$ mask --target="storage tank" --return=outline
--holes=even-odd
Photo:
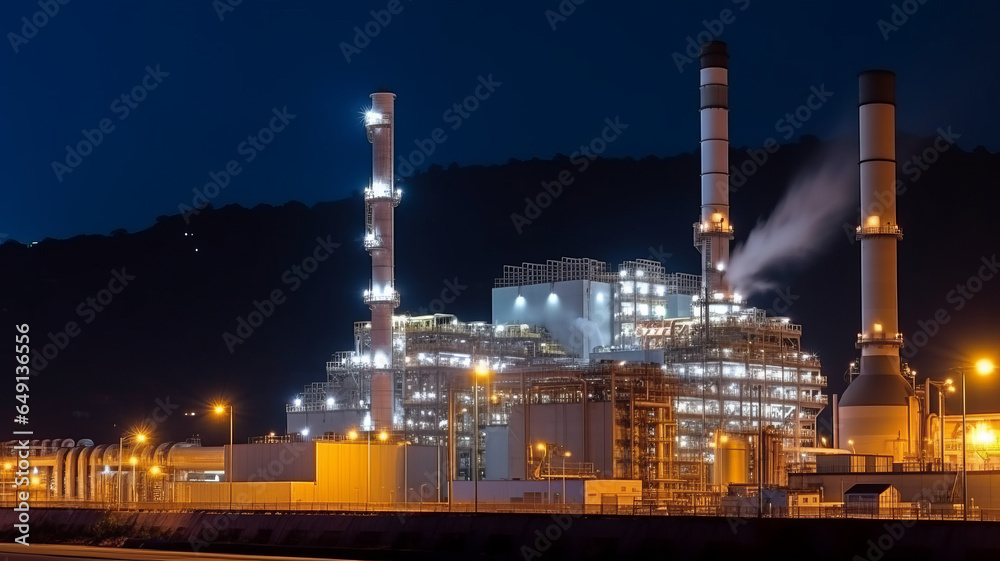
[[[717,434],[715,441],[715,461],[713,471],[713,483],[724,489],[731,484],[744,484],[749,482],[749,443],[741,437],[722,434]]]

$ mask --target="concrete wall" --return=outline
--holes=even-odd
[[[544,326],[557,341],[572,352],[587,359],[590,351],[597,346],[612,344],[612,293],[610,284],[595,281],[577,280],[513,287],[492,288],[492,323],[497,324],[523,324]]]
[[[484,444],[485,471],[484,480],[505,480],[514,479],[510,473],[516,473],[518,479],[523,479],[524,466],[514,465],[511,455],[511,449],[524,447],[523,437],[510,430],[508,426],[489,426],[484,428],[485,435]]]
[[[619,505],[632,505],[634,501],[641,498],[642,492],[642,483],[638,480],[585,480],[585,503],[591,505],[607,504],[607,497],[613,497],[611,503]]]
[[[533,501],[532,494],[542,504],[561,504],[563,500],[563,484],[561,479],[554,479],[550,482],[546,481],[479,481],[478,497],[479,503],[503,503],[522,502],[529,503]],[[453,486],[456,502],[472,503],[474,499],[475,489],[474,483],[470,481],[454,481]],[[567,504],[581,504],[584,499],[584,481],[578,480],[567,480],[565,496]]]
[[[692,316],[692,301],[693,297],[691,295],[673,294],[667,295],[667,318],[683,318]]]
[[[422,485],[425,501],[437,500],[439,486],[442,498],[447,498],[445,450],[436,447],[389,444],[360,440],[356,442],[308,442],[236,445],[233,454],[235,468],[232,492],[234,502],[311,502],[335,503],[419,501]],[[229,503],[229,482],[178,483],[175,496],[179,502]],[[439,452],[441,456],[440,464],[436,456]]]
[[[225,447],[225,459],[227,479],[231,472],[233,482],[248,481],[269,481],[273,480],[292,481],[314,481],[316,477],[316,444],[311,442],[290,442],[288,443],[244,444]],[[230,458],[234,468],[230,471]]]
[[[530,445],[535,455],[539,453],[533,449],[540,441],[561,445],[573,453],[570,462],[591,462],[603,477],[611,477],[613,473],[612,455],[613,425],[610,402],[586,403],[587,417],[583,416],[584,404],[546,404],[529,406],[530,429],[525,437],[525,415],[524,406],[514,405],[509,418],[510,433],[512,442],[509,448],[509,457],[508,461],[510,478],[526,479],[525,470],[527,449]],[[557,460],[553,465],[559,467]]]
[[[304,429],[308,429],[310,435],[321,435],[328,432],[340,434],[347,434],[350,430],[359,428],[364,420],[365,410],[331,410],[329,411],[292,412],[286,413],[286,432],[290,434],[301,433]]]

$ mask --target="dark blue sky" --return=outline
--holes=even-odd
[[[604,118],[619,116],[630,128],[605,154],[613,156],[669,155],[697,148],[697,74],[694,63],[679,71],[672,57],[702,32],[729,9],[720,37],[731,45],[732,139],[738,145],[759,145],[768,137],[784,140],[775,123],[807,100],[811,87],[823,84],[835,95],[794,134],[855,134],[857,71],[881,66],[898,72],[901,129],[922,135],[951,125],[963,148],[1000,149],[996,107],[1000,86],[996,63],[998,7],[994,2],[785,1],[717,0],[690,3],[586,0],[553,29],[544,11],[560,9],[556,0],[494,2],[401,0],[402,9],[364,46],[347,61],[340,46],[373,19],[370,10],[385,10],[390,1],[246,0],[220,18],[212,0],[68,2],[52,17],[37,16],[38,0],[9,0],[0,4],[0,22],[8,40],[3,47],[0,124],[0,233],[23,241],[148,227],[161,214],[172,214],[231,159],[241,162],[241,171],[213,201],[216,205],[322,201],[343,198],[367,182],[370,152],[358,114],[375,88],[390,88],[397,93],[397,154],[406,153],[440,126],[448,135],[427,161],[439,164],[501,163],[507,160],[568,154],[600,132]],[[491,76],[500,86],[456,130],[443,112],[475,91],[479,78]],[[273,108],[296,115],[250,163],[239,145],[271,121]],[[83,129],[99,129],[103,118],[108,131],[98,145],[59,181],[52,162],[67,163],[66,147],[84,141]],[[137,86],[157,64],[161,72],[140,103],[114,102]],[[916,11],[897,29],[879,29],[879,19],[892,23],[894,5]],[[22,16],[45,24],[23,34]]]

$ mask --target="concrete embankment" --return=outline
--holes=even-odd
[[[42,510],[31,511],[30,536],[31,543],[122,543],[125,536],[129,546],[192,551],[335,557],[362,559],[468,559],[470,555],[482,559],[606,559],[678,557],[685,560],[738,558],[871,559],[996,559],[1000,553],[1000,523],[944,521],[902,521],[842,519],[759,519],[751,518],[582,516],[525,514],[482,515],[427,513],[353,515],[337,514],[233,514],[209,512],[173,513],[126,513],[85,510]],[[7,542],[16,537],[14,511],[0,512],[0,533]]]

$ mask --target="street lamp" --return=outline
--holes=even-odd
[[[135,502],[138,503],[138,497],[136,491],[136,468],[138,460],[135,456],[131,456],[129,462],[132,466],[131,470],[132,488],[132,497]]]
[[[849,439],[848,442],[852,449],[852,453],[856,454],[856,450],[855,448],[853,439]]]
[[[562,456],[562,480],[563,485],[562,494],[563,494],[562,501],[565,506],[566,503],[566,468],[565,463],[567,458],[571,456],[571,451],[566,451]]]
[[[941,470],[944,471],[945,459],[945,422],[944,399],[944,393],[946,389],[950,392],[954,392],[955,390],[952,380],[950,378],[942,382],[928,379],[925,383],[938,389],[938,399],[939,405],[938,409],[940,420],[940,440],[941,462]]]
[[[8,489],[6,482],[6,472],[12,470],[13,466],[12,462],[5,462],[3,466],[4,473],[4,477],[2,483],[3,494],[0,498],[0,500],[4,500],[1,498],[6,496]],[[12,479],[13,482],[13,476]]]
[[[948,370],[960,372],[962,377],[962,470],[963,488],[963,520],[968,520],[967,465],[967,428],[966,387],[966,373],[967,367],[956,367]],[[975,368],[978,374],[983,375],[988,375],[993,371],[994,367],[993,363],[988,359],[980,359],[975,364]]]
[[[546,477],[548,484],[548,490],[546,498],[546,503],[551,505],[551,471],[550,466],[546,466],[546,459],[548,458],[549,450],[549,446],[545,443],[539,443],[537,446],[538,450],[543,452],[543,456],[541,461],[541,465],[539,469],[539,473],[541,476],[541,467],[548,467]]]
[[[213,406],[213,411],[217,414],[224,414],[228,409],[230,424],[230,434],[229,459],[229,469],[226,474],[228,482],[230,504],[229,509],[231,512],[233,503],[233,473],[234,469],[233,462],[233,406],[230,404],[224,404],[220,403]]]
[[[473,446],[473,471],[474,493],[474,512],[478,512],[478,491],[479,469],[479,453],[478,449],[479,431],[478,405],[479,397],[479,377],[484,376],[488,376],[490,372],[488,364],[486,360],[480,360],[477,364],[474,371],[474,423]]]

